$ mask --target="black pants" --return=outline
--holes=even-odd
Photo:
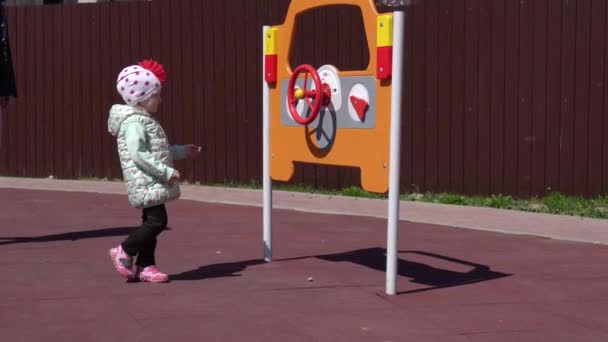
[[[164,205],[155,206],[143,209],[142,220],[142,225],[133,232],[129,236],[122,244],[122,248],[129,256],[137,256],[136,266],[145,267],[155,265],[155,252],[157,241],[157,237],[167,226],[168,220],[166,210]]]

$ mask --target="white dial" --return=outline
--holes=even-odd
[[[328,107],[330,107],[330,110],[338,111],[342,105],[342,98],[340,78],[339,77],[337,68],[331,65],[322,65],[317,71],[321,80],[321,83],[325,83],[328,84],[331,90],[331,101]],[[314,81],[313,83],[313,89],[314,87]]]
[[[356,83],[350,90],[347,100],[348,102],[348,112],[352,120],[359,122],[365,121],[365,115],[369,106],[369,93],[367,89],[364,85],[360,83]]]

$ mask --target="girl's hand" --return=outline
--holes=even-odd
[[[195,158],[199,156],[202,150],[202,147],[191,144],[189,144],[185,146],[187,156],[190,158]]]
[[[174,170],[169,181],[169,182],[173,183],[175,182],[179,182],[181,177],[181,175],[178,170]]]

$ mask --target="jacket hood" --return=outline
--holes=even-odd
[[[111,107],[109,112],[108,125],[108,132],[113,136],[117,136],[120,130],[122,123],[129,117],[133,115],[143,115],[148,116],[150,115],[141,108],[127,105],[116,104]]]

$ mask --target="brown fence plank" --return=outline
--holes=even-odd
[[[562,26],[561,3],[554,1],[547,1],[548,20],[547,75],[546,85],[547,90],[546,142],[545,169],[545,182],[548,192],[559,189],[560,179],[560,139],[561,87],[561,36]]]
[[[94,130],[107,127],[107,120],[102,127],[95,127],[98,115],[103,110],[95,105],[96,99],[98,95],[99,88],[95,86],[97,76],[101,72],[98,70],[99,64],[99,59],[96,39],[92,41],[92,37],[99,37],[99,27],[94,19],[93,7],[84,7],[74,6],[78,9],[76,12],[81,29],[82,35],[79,37],[80,41],[78,45],[81,49],[82,58],[76,61],[76,68],[77,86],[80,88],[81,94],[77,99],[74,115],[80,122],[80,127],[75,130],[77,138],[77,143],[82,144],[82,151],[81,164],[85,175],[93,177],[104,172],[101,168],[101,163],[96,163],[96,147],[99,142],[95,139]]]
[[[41,69],[37,76],[37,84],[42,87],[37,89],[37,100],[42,106],[37,114],[42,119],[45,138],[44,153],[44,168],[47,174],[51,175],[58,176],[55,172],[55,152],[57,148],[57,143],[54,139],[54,126],[56,115],[54,111],[54,96],[43,96],[49,91],[52,95],[53,83],[52,75],[54,66],[52,56],[47,56],[46,52],[53,48],[53,37],[51,27],[51,11],[42,11],[39,26],[42,30],[41,32],[43,53],[41,55],[42,58],[38,60]]]
[[[519,195],[517,183],[518,157],[517,154],[519,141],[518,136],[518,105],[519,101],[518,92],[519,47],[519,2],[507,1],[506,14],[506,35],[505,40],[506,62],[505,99],[505,106],[504,147],[504,181],[505,192]]]
[[[237,77],[238,72],[236,66],[239,62],[235,53],[237,40],[236,31],[237,25],[232,24],[231,20],[233,11],[230,7],[235,6],[235,2],[223,2],[222,13],[222,26],[224,34],[222,41],[223,46],[221,52],[223,56],[222,63],[224,63],[224,73],[223,77],[225,83],[224,92],[224,130],[226,138],[225,142],[226,156],[226,175],[229,181],[238,181],[238,152],[242,139],[238,133],[238,120],[239,114],[236,109],[236,100],[235,95],[237,95],[236,89]]]
[[[141,29],[147,30],[150,38],[150,53],[147,57],[155,60],[164,66],[167,76],[166,82],[162,84],[162,91],[161,93],[162,103],[159,108],[158,118],[165,130],[167,130],[166,123],[171,110],[170,103],[169,88],[175,80],[174,71],[169,69],[169,62],[166,57],[168,49],[166,45],[168,39],[165,33],[166,29],[169,10],[167,6],[168,1],[152,1],[150,5],[150,26]],[[176,142],[174,136],[169,136],[171,144]],[[118,73],[119,69],[116,72]]]
[[[228,94],[226,93],[227,85],[226,74],[228,70],[224,54],[227,50],[226,43],[225,29],[226,13],[225,3],[221,2],[216,2],[213,6],[213,11],[214,15],[213,22],[213,59],[214,83],[216,87],[213,95],[215,99],[215,105],[214,109],[216,117],[215,123],[216,137],[215,147],[216,155],[215,163],[216,173],[215,182],[222,183],[229,179],[229,163],[228,158],[232,157],[227,152],[232,150],[228,148],[228,144],[232,144],[231,140],[227,133],[228,128],[226,123],[227,109],[226,107]]]
[[[192,107],[192,133],[191,142],[185,142],[195,144],[200,146],[203,145],[203,138],[205,134],[205,127],[203,124],[203,116],[209,114],[204,112],[202,105],[202,98],[205,90],[202,72],[204,62],[201,58],[202,50],[202,15],[203,7],[201,1],[192,1],[190,13],[191,17],[186,17],[184,20],[190,21],[192,33],[191,37],[192,41],[192,51],[188,57],[191,61],[191,69],[193,82],[191,90],[193,98]],[[203,146],[202,156],[193,161],[193,174],[192,176],[195,181],[200,181],[205,178],[204,171],[203,157],[206,153],[207,146]]]
[[[517,179],[518,187],[517,194],[521,197],[525,197],[530,194],[531,186],[531,150],[534,139],[532,136],[532,100],[533,62],[532,21],[532,10],[530,0],[523,0],[520,2],[519,39],[519,93],[518,98],[519,102],[518,115],[517,119],[518,123],[517,145],[518,147],[518,164]]]
[[[251,179],[250,170],[254,166],[250,164],[248,152],[248,148],[249,134],[256,132],[249,132],[250,128],[249,122],[250,112],[262,114],[261,107],[256,110],[255,107],[248,106],[248,103],[253,104],[257,103],[254,97],[258,98],[261,97],[259,91],[256,97],[251,89],[258,89],[259,86],[255,79],[257,72],[251,73],[252,79],[248,74],[249,69],[260,70],[260,69],[251,68],[251,65],[260,59],[260,55],[256,54],[255,41],[256,43],[261,33],[260,29],[254,30],[250,33],[245,29],[244,25],[238,25],[235,29],[237,39],[234,52],[239,51],[243,51],[244,60],[251,61],[252,64],[245,63],[241,60],[237,60],[238,68],[237,70],[236,81],[237,96],[235,96],[236,106],[236,110],[238,114],[237,131],[240,138],[240,142],[238,148],[238,181],[241,183],[249,183]],[[242,18],[244,22],[248,16],[246,12],[247,0],[240,0],[234,12],[234,16]],[[247,48],[248,43],[246,39],[252,40],[252,49]]]
[[[24,169],[20,170],[21,175],[27,175],[28,169],[32,168],[37,170],[37,175],[45,177],[51,174],[52,170],[52,166],[49,168],[47,163],[52,161],[50,156],[53,142],[48,139],[49,133],[47,127],[53,122],[47,118],[50,116],[43,114],[48,110],[45,106],[51,96],[43,96],[45,90],[51,88],[46,84],[45,69],[46,50],[45,47],[44,10],[40,8],[34,8],[34,14],[36,19],[35,28],[34,49],[33,62],[34,66],[30,81],[32,85],[33,95],[29,100],[35,103],[32,109],[34,112],[28,124],[36,127],[36,137],[29,134],[29,130],[26,126],[23,131],[23,135],[27,140],[27,144],[33,145],[28,148],[34,149],[35,153],[30,154],[29,159],[24,165]],[[31,156],[35,156],[35,160],[31,161]],[[37,138],[42,139],[37,142]]]
[[[181,4],[185,1],[172,1],[169,12],[170,22],[169,28],[170,32],[167,40],[163,41],[166,47],[170,52],[167,64],[172,76],[170,84],[167,87],[171,103],[171,107],[164,110],[169,112],[171,119],[163,121],[163,125],[169,126],[168,131],[170,142],[172,144],[179,144],[186,143],[185,137],[186,125],[186,121],[184,88],[186,87],[184,75],[189,67],[183,64],[182,60],[184,52],[183,39],[193,39],[189,34],[185,38],[182,33],[183,13],[181,9]],[[187,180],[190,175],[188,170],[189,164],[187,160],[181,160],[175,165],[181,174],[182,180]]]
[[[402,103],[402,118],[401,175],[400,183],[402,188],[410,190],[410,186],[413,182],[413,124],[413,92],[414,88],[413,75],[413,38],[413,11],[412,7],[406,9],[405,16],[404,39],[403,84]],[[345,25],[352,25],[352,22],[345,22]],[[342,177],[344,177],[344,170],[342,170]]]
[[[78,50],[78,55],[73,58],[72,91],[74,96],[70,100],[70,105],[72,108],[72,120],[74,123],[73,137],[74,155],[74,164],[77,171],[77,175],[83,177],[91,177],[95,174],[90,161],[89,153],[90,149],[86,144],[91,143],[87,140],[89,134],[85,134],[84,128],[87,123],[83,114],[84,109],[83,104],[89,101],[91,96],[88,85],[85,85],[84,77],[83,73],[89,73],[85,69],[89,59],[90,47],[86,45],[90,35],[90,22],[83,11],[82,7],[76,6],[69,6],[65,8],[72,19],[72,40],[74,48]]]
[[[413,41],[413,58],[414,70],[412,75],[414,85],[412,103],[413,101],[413,109],[412,113],[413,117],[412,123],[413,129],[413,145],[414,147],[412,155],[413,171],[413,191],[424,191],[425,179],[425,158],[426,154],[425,135],[425,90],[424,84],[425,74],[425,61],[426,57],[425,52],[425,20],[426,2],[419,2],[412,11],[412,20],[414,25],[411,37]]]
[[[124,66],[117,57],[122,52],[119,43],[120,28],[116,17],[114,13],[112,4],[104,3],[95,6],[93,15],[98,17],[93,29],[101,39],[93,44],[94,49],[105,52],[97,59],[99,64],[95,68],[100,74],[92,80],[99,85],[92,85],[99,91],[98,100],[93,102],[99,107],[94,108],[95,116],[94,127],[99,133],[95,140],[102,146],[101,150],[96,151],[94,159],[96,167],[100,167],[99,176],[111,179],[122,179],[122,173],[118,155],[116,138],[108,132],[108,123],[109,111],[113,104],[124,104],[116,89],[116,77]]]
[[[164,18],[165,2],[161,2],[153,1],[150,5],[150,25],[145,28],[149,31],[150,43],[150,47],[151,51],[148,57],[158,61],[158,62],[162,64],[166,62],[161,59],[161,52],[164,50],[162,36],[161,34],[163,25],[162,26],[162,22]],[[167,104],[163,103],[160,108],[161,112],[163,112],[167,109]]]
[[[140,50],[138,55],[140,59],[147,59],[151,57],[152,53],[152,48],[151,41],[152,37],[151,26],[157,25],[157,23],[151,21],[152,15],[152,2],[146,2],[142,4],[134,3],[133,2],[133,6],[139,14],[140,18],[138,22],[139,26],[138,28],[140,35]],[[193,24],[194,22],[191,17],[186,20]],[[196,39],[196,36],[191,37]]]
[[[205,173],[206,177],[205,181],[209,183],[216,181],[216,173],[215,164],[218,162],[216,156],[216,145],[219,143],[215,127],[215,121],[221,113],[218,113],[215,109],[215,94],[217,87],[214,78],[213,41],[214,27],[213,19],[214,15],[212,5],[209,5],[203,12],[203,31],[202,60],[205,61],[203,68],[203,72],[205,83],[215,85],[213,88],[206,87],[204,94],[204,125],[205,129],[204,144],[206,147],[205,156]]]
[[[574,153],[574,123],[575,119],[574,114],[575,90],[574,86],[575,80],[575,72],[576,22],[576,3],[566,2],[562,2],[562,21],[563,25],[562,36],[562,52],[561,56],[562,60],[561,83],[562,104],[561,111],[561,131],[560,142],[561,146],[560,161],[560,189],[569,193],[575,192],[573,183]]]
[[[465,33],[467,37],[465,44],[465,92],[464,102],[465,106],[464,123],[464,193],[469,194],[476,194],[478,191],[478,137],[479,133],[478,124],[479,100],[478,92],[479,62],[479,0],[466,0]]]
[[[245,49],[246,43],[244,40],[246,33],[242,31],[243,25],[239,24],[231,27],[233,37],[232,48],[226,53],[230,54],[234,61],[233,84],[234,95],[230,101],[234,103],[235,118],[234,125],[229,131],[238,137],[238,143],[236,146],[236,154],[234,157],[236,166],[235,175],[235,180],[241,183],[247,182],[248,161],[247,158],[247,116],[246,102],[248,98],[246,70],[248,66],[242,60],[249,60],[254,61],[257,57]],[[236,0],[228,17],[232,20],[234,18],[245,18],[245,1],[241,0]],[[235,52],[244,51],[240,56]]]
[[[437,124],[437,186],[436,191],[448,191],[450,188],[450,171],[451,127],[452,123],[451,118],[451,103],[452,94],[451,90],[452,72],[451,66],[452,58],[451,54],[452,46],[452,34],[453,0],[442,0],[439,2],[438,31],[438,80],[437,109],[438,113]],[[410,64],[406,60],[406,65]]]
[[[179,113],[177,112],[179,105],[178,94],[174,91],[179,85],[180,80],[177,72],[174,66],[174,59],[176,54],[172,50],[174,37],[173,32],[179,23],[179,18],[174,18],[174,7],[178,5],[176,1],[158,1],[159,12],[153,21],[160,27],[158,53],[158,62],[163,65],[167,74],[166,82],[162,86],[162,105],[157,116],[171,143],[175,143],[177,138],[176,132],[178,123],[177,120]],[[178,169],[181,165],[179,163],[176,167],[180,173],[184,171]]]
[[[71,120],[65,120],[66,115],[70,115],[66,111],[66,94],[65,90],[70,86],[66,77],[66,69],[70,68],[71,66],[66,58],[70,50],[66,48],[67,44],[65,30],[66,27],[65,22],[66,13],[57,7],[53,12],[53,23],[50,29],[53,33],[53,49],[58,49],[61,53],[54,54],[53,59],[53,72],[54,90],[53,95],[55,102],[55,125],[56,129],[54,133],[55,146],[60,149],[55,151],[56,155],[55,159],[56,163],[56,167],[61,169],[54,172],[63,178],[74,178],[72,159],[72,152],[73,146],[70,145],[66,136],[73,130],[73,124]]]
[[[604,63],[605,69],[603,81],[604,96],[603,115],[603,138],[602,155],[598,156],[603,159],[602,168],[602,192],[604,195],[608,195],[608,137],[606,134],[608,131],[608,117],[607,119],[608,107],[608,53],[606,53],[604,57]],[[608,28],[606,25],[604,29],[607,29],[605,37],[604,47],[608,47]],[[606,6],[605,20],[608,20],[608,6]]]
[[[145,56],[143,54],[143,47],[147,32],[147,28],[142,29],[140,24],[141,18],[136,19],[138,20],[126,20],[127,28],[127,35],[130,39],[130,59],[134,62],[142,60]],[[129,13],[129,18],[134,18],[140,16],[144,16],[142,4],[135,2],[128,2],[124,4],[128,6],[128,7],[124,9],[126,13]],[[184,0],[180,0],[180,4],[184,2]]]
[[[491,161],[490,182],[491,180],[490,192],[494,194],[500,194],[505,192],[503,181],[504,177],[504,128],[507,117],[505,110],[505,102],[506,54],[504,40],[506,36],[506,0],[494,0],[492,3],[491,37],[492,61],[492,69],[491,115],[490,131],[491,141]]]
[[[595,197],[601,193],[602,165],[602,158],[593,156],[602,156],[603,95],[603,78],[606,70],[604,65],[605,51],[603,48],[596,52],[594,47],[603,46],[606,33],[605,29],[606,17],[606,5],[605,1],[592,0],[591,9],[590,31],[591,35],[590,44],[591,49],[589,58],[590,72],[590,85],[589,114],[588,127],[589,131],[588,138],[588,173],[584,176],[587,180],[587,187],[586,196]]]
[[[74,31],[80,31],[73,26],[74,18],[70,11],[64,10],[60,10],[58,25],[57,30],[59,37],[56,38],[61,41],[61,45],[54,47],[61,53],[57,54],[61,61],[56,67],[59,73],[58,78],[59,85],[58,86],[61,99],[60,118],[57,118],[56,123],[58,126],[62,126],[63,130],[56,135],[56,139],[61,139],[62,145],[66,147],[63,152],[63,156],[60,160],[63,165],[66,177],[77,177],[81,176],[80,169],[76,170],[74,163],[75,155],[79,150],[80,146],[75,146],[73,132],[74,131],[73,108],[72,104],[74,95],[73,91],[74,59],[78,57],[73,53],[74,47],[73,39]]]
[[[111,151],[116,149],[109,146],[105,147],[102,138],[102,132],[107,132],[107,117],[108,105],[102,105],[101,97],[104,89],[110,85],[104,86],[101,81],[104,73],[102,69],[104,55],[100,54],[101,48],[102,40],[96,37],[102,37],[102,32],[105,32],[105,27],[100,16],[100,9],[96,6],[88,6],[87,16],[91,21],[90,51],[87,63],[83,63],[88,66],[83,83],[85,89],[88,89],[88,101],[83,103],[81,115],[88,126],[89,138],[91,142],[91,147],[97,146],[102,147],[97,149],[93,148],[89,149],[91,156],[91,164],[95,175],[103,175],[109,177],[106,165],[110,162],[109,158]]]
[[[533,68],[532,113],[532,133],[531,178],[531,193],[538,194],[544,194],[546,189],[545,184],[545,168],[546,142],[547,102],[547,86],[546,82],[547,78],[547,29],[548,25],[547,16],[547,0],[538,0],[532,3],[533,23]]]
[[[491,129],[491,105],[492,63],[493,65],[491,40],[492,30],[492,1],[481,1],[479,4],[479,38],[478,77],[477,81],[478,85],[478,104],[477,125],[478,129],[477,152],[478,156],[477,167],[477,193],[486,194],[490,193],[491,181],[490,175],[491,165],[491,150],[492,140],[490,135]]]
[[[259,93],[254,93],[254,89],[258,89],[262,81],[261,75],[262,65],[262,27],[266,24],[261,21],[259,17],[255,16],[256,10],[256,4],[251,1],[244,1],[243,9],[244,13],[245,23],[242,27],[243,41],[245,44],[244,48],[247,54],[252,67],[245,68],[245,75],[244,80],[247,88],[244,94],[248,100],[243,103],[243,108],[245,116],[244,129],[246,133],[246,137],[244,149],[246,154],[247,182],[261,179],[261,165],[260,160],[262,156],[261,134],[262,108],[261,97]]]
[[[100,151],[98,156],[102,169],[101,176],[111,178],[120,178],[122,174],[120,167],[116,143],[116,138],[110,135],[107,128],[107,122],[110,108],[114,104],[123,102],[115,88],[117,76],[121,70],[120,62],[114,57],[116,53],[114,47],[116,36],[112,34],[117,27],[113,27],[114,20],[110,14],[110,4],[100,4],[97,8],[96,14],[99,15],[99,35],[101,39],[97,45],[100,51],[106,52],[100,60],[99,70],[101,74],[98,80],[100,91],[100,98],[99,106],[100,115],[97,128],[100,132],[100,143],[104,148]]]
[[[194,73],[195,60],[192,53],[195,40],[201,39],[193,34],[194,28],[194,22],[191,17],[194,5],[194,1],[183,1],[180,8],[181,20],[181,47],[182,51],[180,64],[182,65],[182,77],[180,81],[182,85],[183,111],[183,123],[184,131],[181,138],[181,142],[175,141],[176,143],[185,144],[198,144],[195,138],[197,130],[201,128],[196,125],[196,120],[195,116],[199,114],[194,110],[195,96],[193,84],[198,83]],[[185,172],[188,180],[193,183],[196,179],[195,165],[193,160],[187,160]]]
[[[66,170],[65,155],[67,150],[72,148],[64,144],[63,136],[65,131],[66,123],[63,119],[63,106],[64,94],[61,74],[62,70],[61,65],[63,62],[58,53],[54,53],[47,56],[45,63],[45,73],[48,80],[48,86],[47,90],[51,95],[45,105],[45,115],[51,119],[49,126],[47,126],[48,140],[52,142],[50,146],[50,154],[51,161],[47,162],[47,166],[50,170],[49,173],[61,178],[72,177],[69,173],[69,169]],[[62,13],[60,8],[53,8],[49,11],[45,11],[44,25],[45,29],[45,45],[47,50],[57,49],[62,50],[60,27],[60,21]]]
[[[136,62],[132,59],[128,48],[130,35],[129,28],[128,7],[126,3],[118,4],[110,4],[105,10],[109,20],[105,24],[109,26],[109,31],[102,30],[102,35],[107,34],[109,39],[105,40],[112,43],[105,46],[108,50],[110,62],[108,65],[108,72],[111,77],[110,81],[107,85],[112,87],[113,103],[124,104],[124,100],[119,96],[115,87],[117,76],[123,68]],[[121,174],[119,160],[116,148],[116,138],[112,137],[113,154],[106,154],[103,163],[107,173],[111,177]]]
[[[465,1],[459,1],[454,3],[453,24],[453,36],[452,40],[453,48],[452,68],[453,72],[452,85],[452,113],[451,168],[451,186],[452,191],[460,193],[464,192],[464,151],[463,147],[464,143],[465,111],[464,93],[465,83],[465,39],[463,33],[465,30],[465,18],[467,7]]]
[[[110,81],[110,71],[104,73],[102,67],[105,57],[98,51],[104,51],[98,38],[105,29],[102,25],[101,18],[100,7],[91,5],[88,9],[91,20],[91,46],[89,67],[90,73],[85,81],[86,87],[91,95],[90,103],[85,103],[83,113],[90,127],[90,135],[91,143],[90,150],[92,167],[96,175],[104,175],[104,159],[103,154],[108,154],[113,156],[117,155],[116,149],[113,144],[105,145],[103,137],[110,135],[107,132],[107,124],[109,104],[102,101],[104,92],[115,91],[114,82]],[[102,76],[108,77],[108,83],[102,83]],[[100,149],[95,150],[95,146],[104,146]]]
[[[590,59],[590,43],[591,29],[590,25],[591,17],[591,0],[578,0],[576,6],[576,45],[575,59],[576,63],[575,68],[575,90],[574,148],[574,163],[573,168],[574,184],[574,188],[577,194],[584,195],[587,193],[588,170],[589,129],[590,73],[589,63]]]
[[[183,129],[182,133],[174,138],[174,143],[185,144],[195,143],[194,139],[195,129],[197,129],[194,124],[194,114],[193,104],[194,100],[193,85],[195,81],[193,77],[193,66],[194,62],[191,52],[193,48],[193,40],[198,38],[191,34],[192,30],[192,21],[190,17],[193,5],[191,0],[178,2],[179,8],[180,24],[178,33],[180,38],[176,40],[178,44],[177,48],[181,50],[178,63],[180,70],[178,83],[182,86],[179,92],[181,95],[181,121],[179,122]],[[184,178],[191,182],[194,182],[194,164],[192,160],[187,159],[183,162],[184,168]],[[179,141],[175,140],[177,137],[181,137]]]
[[[425,108],[424,112],[425,120],[425,149],[424,166],[425,174],[424,189],[433,190],[437,188],[438,180],[438,133],[437,129],[438,125],[438,68],[438,50],[439,4],[437,0],[426,1],[425,14],[426,29],[425,36],[425,85]]]

